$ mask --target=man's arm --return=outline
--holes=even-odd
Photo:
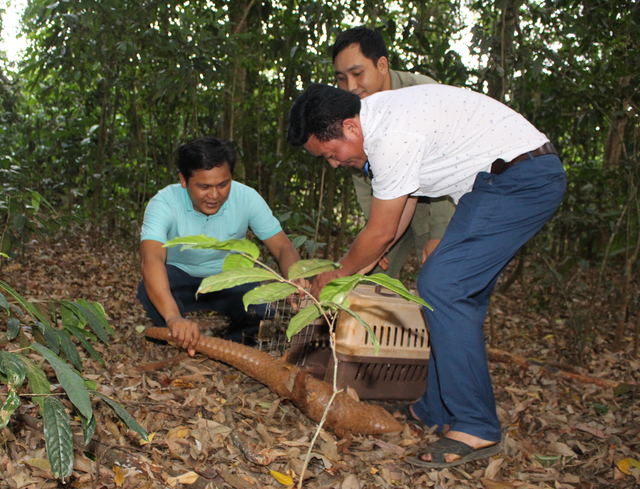
[[[380,258],[399,232],[399,228],[407,202],[408,196],[407,195],[391,200],[383,200],[373,197],[369,219],[365,227],[359,234],[348,252],[340,262],[343,268],[318,275],[313,282],[312,293],[317,296],[327,283],[336,278],[351,275],[361,270]],[[406,212],[415,211],[415,206]]]
[[[288,278],[288,273],[290,266],[300,260],[300,255],[284,232],[283,230],[273,236],[263,241],[269,250],[276,259],[280,267],[280,271],[285,278]]]
[[[398,229],[392,242],[387,247],[381,257],[370,265],[358,271],[361,274],[366,274],[374,268],[376,264],[379,264],[383,270],[387,270],[388,262],[386,255],[389,251],[403,235],[410,224],[415,212],[418,199],[417,197],[408,197],[398,225]]]
[[[195,347],[199,341],[200,333],[197,324],[181,316],[177,305],[172,295],[166,269],[166,263],[167,251],[161,242],[153,240],[143,240],[140,245],[141,259],[141,266],[145,289],[149,298],[160,314],[164,318],[173,338],[179,347],[186,348],[191,356],[195,356]]]

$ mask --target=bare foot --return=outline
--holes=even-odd
[[[465,433],[454,431],[448,431],[445,437],[465,443],[475,449],[485,448],[496,444],[496,442],[488,441]],[[449,463],[461,457],[456,454],[445,454],[445,461]],[[426,453],[420,457],[423,461],[431,462],[431,454]]]

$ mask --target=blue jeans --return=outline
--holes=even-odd
[[[472,191],[462,197],[441,242],[422,267],[417,284],[420,296],[433,307],[433,311],[424,308],[430,335],[431,349],[426,393],[413,406],[416,415],[429,425],[449,425],[450,429],[473,435],[488,441],[500,441],[501,433],[487,361],[483,327],[492,291],[500,275],[515,254],[552,216],[561,204],[566,186],[566,174],[557,155],[544,155],[520,162],[499,175],[482,172],[477,175]]]
[[[245,294],[259,285],[259,283],[250,283],[219,291],[199,295],[196,299],[196,292],[202,281],[202,278],[191,276],[179,268],[172,265],[166,265],[167,273],[172,295],[176,302],[181,316],[185,317],[185,313],[204,310],[209,311],[214,311],[230,318],[230,324],[225,338],[232,341],[242,341],[242,334],[251,335],[258,333],[259,323],[264,317],[267,305],[265,304],[250,306],[246,312],[242,299]],[[143,279],[139,284],[137,297],[143,306],[147,314],[153,323],[161,327],[166,327],[166,322],[148,297]]]

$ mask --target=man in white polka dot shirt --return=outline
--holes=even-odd
[[[412,86],[438,83],[434,79],[417,73],[403,72],[390,69],[387,49],[382,35],[374,29],[361,26],[342,31],[337,37],[332,49],[333,66],[338,87],[356,94],[362,99],[381,91],[395,90]],[[407,229],[373,271],[375,273],[383,272],[396,279],[413,248],[420,265],[439,243],[455,210],[455,206],[449,197],[432,198],[422,197],[418,200],[413,217]],[[368,220],[373,193],[370,179],[362,170],[353,168],[351,173],[358,202]]]
[[[326,158],[332,167],[344,166],[363,168],[368,161],[372,175],[373,198],[368,222],[341,261],[341,269],[321,274],[314,281],[312,291],[317,296],[327,282],[369,268],[402,234],[413,216],[417,196],[450,196],[458,205],[442,241],[422,266],[417,283],[420,295],[434,310],[424,309],[429,327],[431,346],[427,392],[410,408],[412,416],[429,426],[437,425],[443,436],[412,463],[436,469],[494,455],[500,451],[501,432],[490,378],[482,329],[491,293],[498,278],[517,250],[549,220],[561,203],[567,183],[564,168],[548,139],[523,117],[497,101],[479,93],[443,85],[425,85],[377,93],[360,101],[357,95],[324,85],[311,85],[295,102],[289,114],[288,141],[295,146],[303,146],[312,154]]]

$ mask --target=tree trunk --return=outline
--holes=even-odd
[[[623,97],[622,105],[620,112],[613,113],[608,133],[603,157],[604,163],[610,167],[616,166],[620,159],[624,142],[624,134],[626,125],[629,119],[629,110],[631,101],[631,97]],[[621,92],[630,85],[631,76],[620,77],[619,85]]]
[[[492,72],[487,76],[488,88],[488,95],[501,102],[504,102],[507,91],[508,83],[507,81],[513,70],[511,63],[513,58],[515,31],[516,33],[516,25],[519,20],[519,10],[523,0],[502,0],[502,6],[500,18],[495,21],[497,26],[493,40],[491,51],[491,56]]]
[[[89,188],[93,187],[92,204],[92,217],[96,223],[100,222],[100,217],[102,213],[102,209],[103,183],[106,151],[108,139],[110,116],[112,107],[110,103],[111,87],[110,78],[106,77],[102,80],[101,95],[101,109],[98,132],[98,139],[95,158],[95,164],[92,175],[87,176],[92,180],[96,183]]]

